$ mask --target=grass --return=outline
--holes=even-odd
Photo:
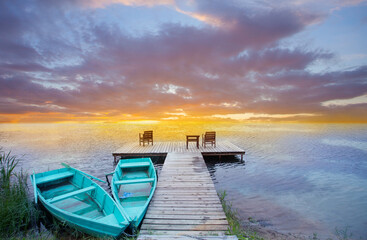
[[[24,235],[25,231],[36,224],[39,216],[39,212],[31,201],[28,196],[27,175],[22,172],[15,173],[14,170],[19,161],[16,157],[11,155],[11,153],[6,153],[0,150],[0,238],[9,238],[20,235]]]
[[[236,235],[239,240],[264,240],[262,237],[258,236],[256,232],[249,230],[245,230],[241,225],[240,220],[238,216],[238,213],[233,209],[232,204],[225,200],[226,196],[226,192],[225,191],[221,193],[219,193],[219,197],[228,222],[229,224],[229,229],[227,230],[227,234],[230,235]]]
[[[99,238],[90,236],[66,225],[65,223],[49,217],[35,205],[32,198],[29,194],[29,189],[27,183],[28,175],[21,172],[14,172],[20,160],[10,152],[6,153],[0,148],[0,239],[11,239],[15,240],[28,239],[52,240],[57,239],[81,239],[85,240],[108,239],[112,239],[109,237],[105,237]],[[121,239],[133,240],[137,238],[127,235]],[[39,224],[40,222],[44,223],[49,231],[44,228],[42,229]]]

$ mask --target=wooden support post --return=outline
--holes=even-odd
[[[118,161],[118,157],[120,156],[114,155],[114,163],[116,164]]]

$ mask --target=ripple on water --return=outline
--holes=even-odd
[[[214,159],[205,159],[217,191],[225,190],[234,207],[238,210],[243,220],[252,217],[258,220],[268,227],[283,232],[297,233],[302,232],[306,235],[311,235],[315,232],[325,236],[334,232],[335,227],[344,227],[349,224],[355,238],[367,236],[367,129],[366,125],[266,124],[215,124],[211,123],[199,124],[164,124],[152,125],[132,124],[38,124],[0,125],[0,146],[21,157],[20,167],[29,172],[34,169],[38,172],[59,168],[60,162],[64,162],[100,178],[104,178],[104,174],[115,170],[111,153],[125,143],[137,139],[137,133],[150,129],[154,130],[156,141],[183,141],[187,132],[199,134],[211,130],[217,130],[218,141],[227,140],[246,150],[245,163],[240,163],[238,158],[222,158],[221,163]],[[154,163],[160,172],[162,160]]]

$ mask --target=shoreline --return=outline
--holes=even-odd
[[[252,232],[256,232],[258,237],[261,239],[268,240],[335,240],[333,239],[340,240],[350,240],[365,239],[360,236],[354,236],[353,233],[348,230],[348,227],[340,229],[335,228],[335,233],[331,233],[327,235],[319,236],[316,232],[311,235],[306,235],[302,233],[292,234],[294,233],[282,233],[276,230],[266,228],[267,227],[242,223],[242,227],[248,231]]]
[[[303,235],[298,235],[289,233],[287,234],[279,232],[275,230],[269,229],[266,227],[260,226],[256,226],[249,224],[241,222],[241,226],[245,229],[246,233],[247,231],[251,232],[255,232],[257,236],[264,239],[265,240],[271,239],[272,240],[301,240],[312,239],[312,237],[311,236],[307,237]]]
[[[317,240],[321,239],[317,235],[311,236],[307,236],[301,233],[297,234],[288,233],[288,234],[277,231],[260,225],[257,221],[250,218],[245,220],[243,216],[240,216],[236,208],[234,208],[230,200],[226,200],[226,192],[225,191],[221,192],[218,192],[218,196],[222,204],[223,209],[230,227],[229,226],[228,235],[236,235],[240,239],[264,240]]]

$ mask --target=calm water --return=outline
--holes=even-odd
[[[308,236],[316,232],[319,236],[330,237],[335,231],[335,227],[342,228],[349,226],[354,238],[367,239],[367,125],[360,125],[264,124],[160,124],[22,124],[16,125],[0,124],[0,146],[21,158],[20,167],[29,172],[34,171],[39,172],[60,167],[59,163],[64,162],[103,179],[105,174],[114,170],[113,159],[111,153],[126,142],[137,141],[139,132],[152,129],[155,135],[155,141],[185,140],[185,134],[194,133],[200,134],[207,130],[216,130],[218,141],[228,140],[246,150],[245,163],[240,163],[236,158],[220,162],[212,160],[206,161],[218,191],[227,191],[228,198],[244,220],[251,217],[267,228],[286,233],[302,233]]]

